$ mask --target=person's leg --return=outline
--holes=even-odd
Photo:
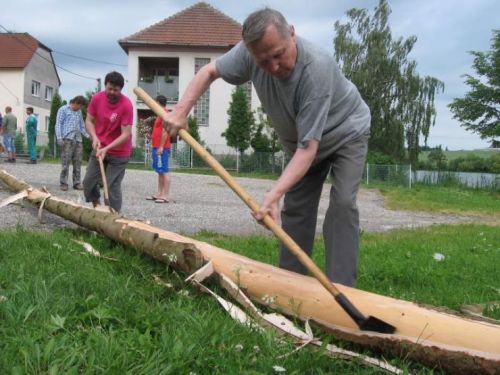
[[[83,150],[83,146],[82,142],[74,142],[73,146],[72,159],[73,172],[72,176],[73,180],[73,187],[81,189],[81,165]]]
[[[61,162],[62,166],[60,176],[60,187],[63,189],[67,189],[68,183],[68,177],[69,165],[72,155],[72,140],[63,139],[61,147]]]
[[[125,170],[130,157],[117,157],[108,155],[104,160],[109,193],[109,203],[112,208],[117,212],[121,211],[122,202],[122,198],[121,183],[125,174]]]
[[[100,191],[99,184],[101,177],[100,173],[100,169],[98,161],[95,156],[95,150],[90,155],[86,170],[86,173],[83,182],[83,189],[86,202],[98,203],[100,199]]]
[[[34,161],[35,163],[37,158],[36,155],[36,133],[32,132],[28,132],[27,134],[28,142],[28,146],[30,161],[32,162]]]
[[[4,144],[6,148],[8,156],[8,161],[15,161],[15,138],[13,134],[7,133],[4,136]]]
[[[284,203],[281,213],[282,227],[289,236],[310,256],[312,252],[316,228],[318,206],[323,185],[329,170],[329,163],[323,162],[311,168],[303,178],[291,189],[285,194]],[[302,274],[307,274],[307,270],[299,261],[282,243],[280,246],[280,254],[279,267]]]
[[[350,286],[355,286],[357,274],[357,265],[359,242],[359,215],[356,201],[356,197],[363,172],[367,149],[368,136],[364,135],[354,140],[349,142],[340,148],[331,159],[332,163],[331,173],[333,179],[330,194],[330,201],[323,227],[323,232],[325,244],[327,276],[333,281]]]
[[[157,167],[158,176],[159,180],[159,189],[157,197],[168,201],[169,189],[169,167],[168,163],[169,157],[169,149],[164,149],[164,150],[161,156],[161,167]]]

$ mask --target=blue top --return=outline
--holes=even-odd
[[[35,132],[36,134],[37,128],[37,121],[38,123],[37,117],[33,114],[31,114],[27,117],[26,122],[26,126],[27,132]]]

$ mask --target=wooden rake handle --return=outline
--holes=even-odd
[[[262,221],[270,229],[313,275],[334,297],[338,296],[341,292],[337,288],[311,259],[283,229],[267,214]],[[260,206],[238,183],[212,155],[202,146],[185,130],[181,129],[178,133],[181,138],[194,149],[194,150],[227,184],[244,202],[253,212],[259,212]],[[162,117],[165,113],[164,109],[141,88],[137,87],[132,90],[158,116]]]

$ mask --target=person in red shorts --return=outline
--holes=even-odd
[[[169,203],[170,176],[169,171],[169,161],[171,142],[170,137],[163,126],[163,121],[161,117],[157,117],[154,124],[152,134],[152,167],[154,171],[158,173],[158,190],[155,194],[145,199],[154,201],[156,203]],[[161,106],[165,108],[167,100],[165,96],[161,95],[157,95],[156,100]]]

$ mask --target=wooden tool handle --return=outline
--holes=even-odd
[[[212,155],[202,146],[185,130],[181,129],[178,134],[226,183],[245,203],[253,212],[259,212],[260,206],[238,183]],[[284,244],[314,276],[332,295],[337,296],[340,292],[335,286],[311,259],[283,229],[267,214],[262,221]],[[136,87],[133,92],[150,108],[161,118],[165,113],[164,109],[146,93],[143,89]]]
[[[109,194],[109,193],[106,175],[103,161],[101,157],[97,157],[99,163],[101,176],[102,181],[103,185],[104,192],[105,204],[108,205],[110,209],[111,212],[111,206],[109,206]]]

